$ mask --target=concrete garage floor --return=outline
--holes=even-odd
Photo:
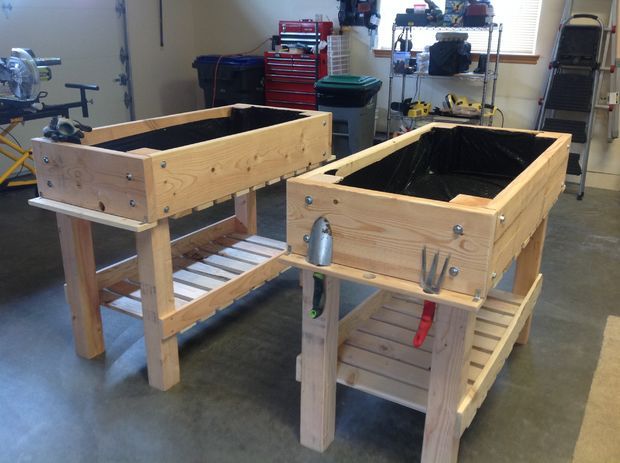
[[[26,205],[31,189],[0,194],[0,419],[0,462],[146,461],[151,462],[416,462],[420,456],[425,415],[345,387],[338,386],[336,437],[330,448],[322,455],[299,446],[299,384],[294,380],[295,358],[300,350],[300,317],[301,295],[296,271],[290,271],[250,295],[226,311],[180,336],[181,383],[165,394],[148,387],[141,322],[105,309],[103,315],[107,353],[90,362],[74,355],[68,307],[64,301],[61,259],[53,214]],[[583,202],[577,202],[573,194],[564,194],[552,211],[543,263],[545,282],[536,310],[530,344],[515,349],[475,419],[461,440],[459,462],[570,462],[597,361],[606,317],[610,314],[620,315],[620,193],[589,189]],[[260,234],[284,240],[284,185],[280,185],[259,191]],[[95,240],[98,265],[110,264],[133,252],[134,240],[132,234],[96,225]],[[172,222],[174,236],[230,214],[231,205],[224,205]],[[369,292],[347,284],[343,289],[343,315]]]

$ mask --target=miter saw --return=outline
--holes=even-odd
[[[86,97],[86,90],[100,90],[97,85],[66,83],[64,87],[80,89],[80,100],[67,103],[50,105],[40,101],[48,96],[48,92],[40,90],[41,82],[49,81],[52,77],[51,66],[61,65],[61,58],[38,58],[31,49],[23,48],[13,48],[9,57],[4,58],[0,57],[0,126],[7,125],[4,129],[0,127],[0,153],[13,161],[12,165],[0,175],[0,186],[23,186],[36,184],[36,180],[32,179],[24,180],[15,180],[10,177],[17,171],[18,177],[24,168],[34,176],[35,172],[30,158],[31,152],[20,145],[10,132],[19,124],[30,120],[55,117],[68,118],[70,109],[80,107],[83,117],[88,117],[88,101]]]

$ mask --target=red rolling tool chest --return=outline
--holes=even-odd
[[[279,21],[279,32],[281,44],[293,48],[298,43],[314,49],[315,53],[304,54],[287,52],[264,52],[265,68],[265,103],[270,106],[275,106],[302,109],[316,109],[317,105],[316,96],[314,85],[317,80],[327,75],[327,48],[316,52],[319,42],[327,40],[327,36],[332,34],[334,25],[330,22],[318,22],[306,20],[300,21]]]

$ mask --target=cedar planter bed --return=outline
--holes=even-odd
[[[33,145],[40,197],[30,201],[31,205],[54,211],[57,215],[66,281],[66,292],[72,315],[76,353],[88,359],[104,352],[100,305],[143,319],[144,324],[149,384],[164,391],[180,381],[177,334],[223,309],[245,294],[281,273],[287,266],[277,259],[285,250],[285,243],[256,235],[256,190],[318,166],[331,156],[331,115],[327,113],[278,109],[245,105],[223,107],[99,128],[87,134],[81,145],[53,142],[46,139],[35,139]],[[94,261],[91,222],[95,222],[136,232],[137,255],[97,272]],[[234,199],[235,215],[171,242],[168,221],[230,199]]]
[[[426,413],[422,462],[456,462],[460,436],[471,422],[515,343],[526,343],[533,309],[541,289],[540,264],[548,212],[563,190],[570,135],[468,127],[449,124],[432,124],[287,181],[287,240],[291,251],[281,257],[283,263],[303,269],[303,314],[302,351],[297,364],[297,376],[301,383],[301,444],[323,452],[334,438],[336,381]],[[331,265],[318,267],[306,260],[308,246],[304,239],[319,216],[328,219],[333,235],[333,256]],[[379,290],[338,322],[339,284],[342,279],[374,286]],[[440,254],[438,273],[445,258],[450,256],[449,266],[457,269],[447,275],[438,294],[425,293],[420,285],[423,251],[426,247],[429,265],[434,253]],[[419,325],[424,300],[437,303],[433,325],[420,349],[411,345]],[[325,307],[319,318],[311,318],[315,272],[324,275]],[[514,259],[517,263],[512,292],[493,290]]]

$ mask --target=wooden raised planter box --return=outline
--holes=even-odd
[[[30,201],[31,205],[56,212],[64,264],[67,298],[71,308],[76,352],[89,359],[104,352],[100,305],[143,319],[145,335],[149,384],[164,391],[180,381],[177,339],[178,333],[213,315],[250,291],[281,273],[287,266],[277,259],[286,249],[285,243],[256,235],[256,190],[319,166],[331,156],[331,114],[243,105],[224,107],[98,128],[87,134],[81,144],[56,143],[46,139],[34,139],[33,147],[40,197]],[[96,272],[90,222],[95,222],[136,232],[137,255]],[[229,199],[234,199],[235,215],[171,242],[168,221]]]
[[[361,390],[426,413],[422,462],[456,462],[460,436],[468,427],[514,345],[527,342],[532,311],[541,289],[540,264],[548,212],[563,190],[570,140],[570,135],[467,127],[445,124],[432,124],[287,181],[287,240],[291,252],[281,257],[282,262],[303,269],[303,308],[302,351],[297,364],[297,377],[301,382],[301,443],[323,452],[334,438],[336,382]],[[314,266],[306,261],[308,246],[304,239],[319,216],[328,219],[333,235],[333,258],[330,266]],[[439,294],[424,293],[420,284],[423,247],[427,250],[429,265],[435,252],[439,253],[439,270],[447,255],[455,272],[446,276]],[[338,322],[339,284],[342,279],[377,287],[378,291]],[[423,300],[437,303],[434,321],[427,338],[419,349],[411,345],[421,319]],[[321,316],[313,319],[309,314],[313,304],[314,272],[325,275],[325,307]],[[516,272],[511,293],[493,289],[516,257]],[[511,143],[514,148],[497,172],[485,163]],[[403,191],[393,191],[408,164],[424,174],[405,179]],[[487,197],[469,195],[471,179]],[[432,159],[425,169],[415,162],[427,155]],[[502,172],[503,166],[512,165],[511,172]],[[470,165],[472,159],[483,163]],[[483,169],[471,177],[472,171]]]

